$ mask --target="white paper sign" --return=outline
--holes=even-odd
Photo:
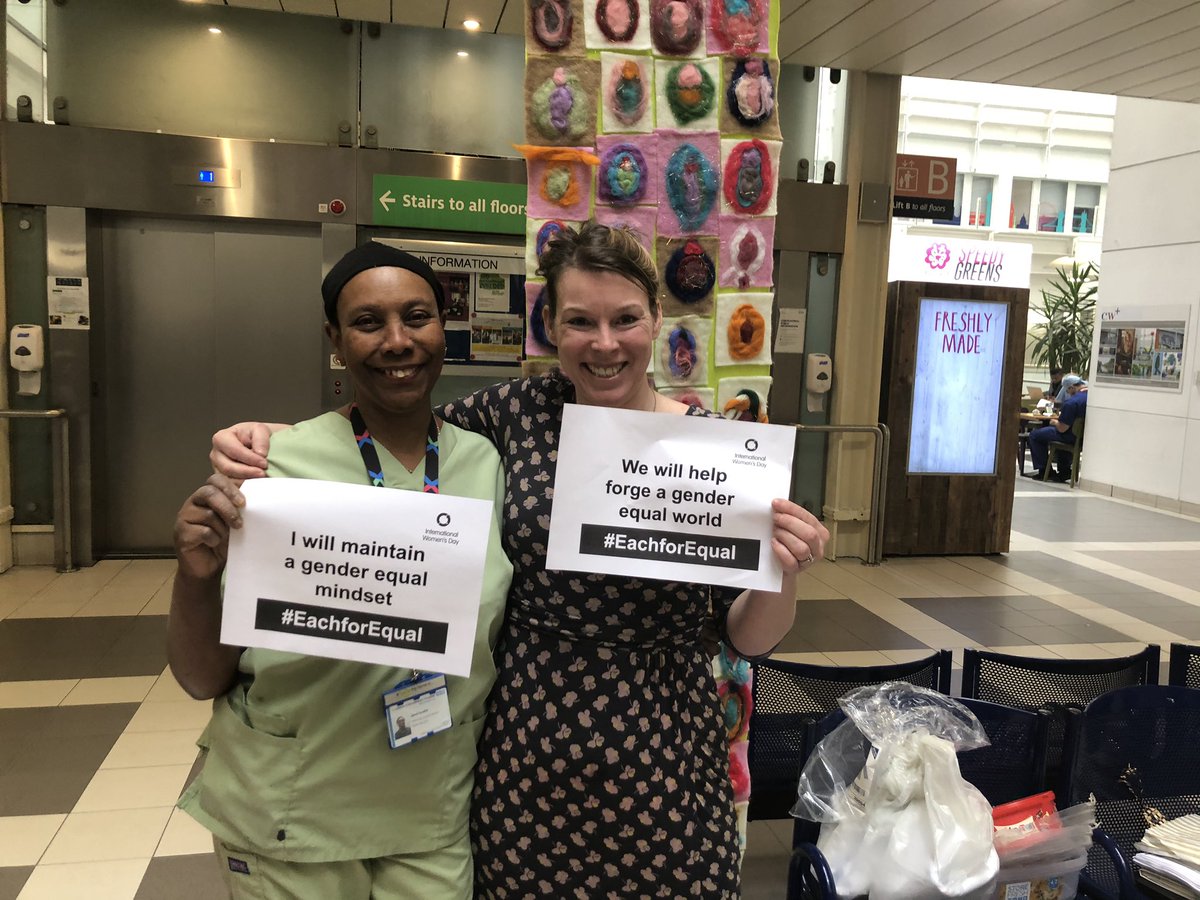
[[[668,415],[571,404],[564,407],[547,556],[547,568],[775,590],[781,586],[782,570],[771,549],[773,526],[771,500],[789,497],[795,434],[792,428],[689,416]]]
[[[459,675],[469,675],[493,504],[475,499],[304,479],[267,478],[248,481],[241,487],[246,499],[243,528],[232,531],[225,582],[221,642],[236,646],[250,646]]]

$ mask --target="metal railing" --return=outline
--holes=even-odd
[[[870,524],[866,564],[874,566],[882,562],[883,526],[885,507],[884,485],[887,477],[887,462],[890,449],[890,431],[886,425],[880,423],[875,425],[813,425],[795,424],[796,430],[803,433],[871,433],[874,438],[873,467],[870,512]]]
[[[0,419],[49,419],[52,425],[51,436],[52,441],[55,568],[60,572],[76,571],[73,561],[72,541],[69,424],[66,409],[46,410],[0,410]]]

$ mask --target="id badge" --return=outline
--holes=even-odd
[[[401,682],[383,696],[390,748],[396,749],[450,728],[453,724],[448,699],[445,674],[421,673]]]

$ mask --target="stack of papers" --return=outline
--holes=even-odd
[[[1200,900],[1200,815],[1191,814],[1149,827],[1142,839],[1135,844],[1135,849],[1142,851],[1135,855],[1133,862],[1143,869],[1142,875],[1148,880],[1184,897]]]

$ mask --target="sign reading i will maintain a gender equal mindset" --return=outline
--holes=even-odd
[[[246,499],[243,528],[232,531],[224,592],[221,642],[236,646],[251,646],[465,676],[469,674],[493,507],[489,501],[305,479],[268,478],[248,481],[241,487]]]
[[[771,548],[773,527],[772,499],[789,497],[795,435],[791,428],[710,418],[659,414],[571,404],[565,406],[558,456],[546,568],[774,590],[781,587],[782,569]]]

